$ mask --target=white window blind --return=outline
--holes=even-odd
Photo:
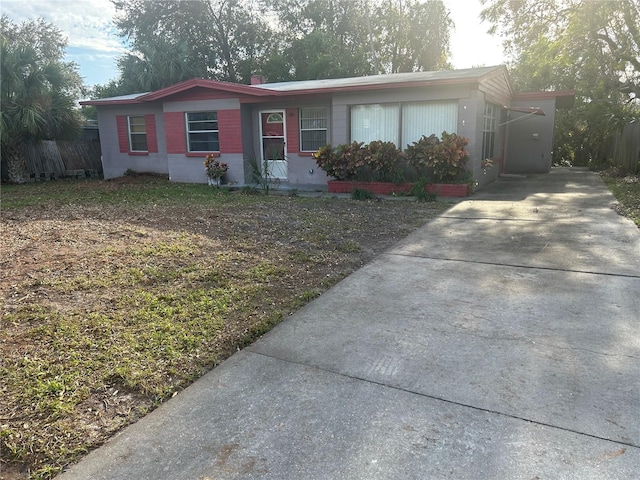
[[[443,131],[450,133],[457,133],[458,102],[444,101],[431,101],[427,102],[405,103],[402,107],[402,149],[418,140],[424,135],[429,136],[433,134],[440,137]]]
[[[377,140],[394,142],[397,146],[399,143],[399,131],[400,109],[399,104],[373,104],[369,105],[356,105],[351,108],[351,140],[366,143]]]

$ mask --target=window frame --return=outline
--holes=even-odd
[[[483,131],[482,154],[482,160],[495,158],[495,145],[497,133],[497,126],[500,107],[493,103],[486,101],[483,118]]]
[[[401,143],[402,137],[402,102],[385,102],[383,103],[355,104],[350,106],[349,122],[350,124],[350,140],[367,143],[378,140],[395,142],[396,146]],[[359,110],[361,107],[362,113],[369,116],[367,126],[356,126],[355,128],[359,128],[365,131],[372,127],[371,118],[379,117],[383,118],[388,115],[388,111],[392,111],[396,115],[395,122],[391,127],[396,128],[387,128],[388,126],[383,124],[375,125],[379,130],[383,129],[394,138],[374,138],[370,140],[362,137],[354,140],[354,113],[354,109]]]
[[[146,115],[127,115],[127,129],[129,145],[129,151],[135,153],[148,153],[148,142],[146,120]],[[134,149],[134,143],[133,141],[134,137],[144,137],[144,141],[145,149]],[[132,119],[142,119],[142,124],[135,123],[136,126],[142,126],[145,130],[142,132],[134,132],[132,129]]]
[[[303,132],[317,132],[324,131],[324,142],[322,146],[326,145],[328,142],[328,109],[325,107],[301,107],[298,112],[299,118],[299,132],[300,152],[315,152],[319,149],[305,149],[305,143],[303,140]],[[323,119],[325,126],[323,127],[307,128],[303,128],[302,124],[303,120],[311,120],[311,118],[303,118],[303,111],[313,111],[322,111],[324,115]]]
[[[220,153],[220,136],[218,112],[215,110],[205,110],[203,111],[195,111],[185,112],[185,129],[187,153],[202,153],[213,152]],[[192,140],[191,139],[191,134],[202,134],[205,133],[217,133],[217,149],[195,150],[191,147]],[[196,123],[211,123],[215,121],[217,129],[207,130],[191,130],[191,124]],[[215,120],[210,119],[202,120],[190,120],[188,115],[197,114],[208,114],[210,113],[215,114]]]
[[[453,123],[451,132],[449,127],[443,129],[450,133],[458,133],[458,101],[444,99],[446,100],[424,100],[362,104],[356,104],[350,105],[349,121],[350,127],[350,141],[354,141],[354,129],[353,116],[354,108],[365,107],[373,108],[378,107],[383,110],[388,107],[397,108],[396,113],[397,141],[382,139],[377,139],[384,141],[393,141],[400,150],[405,151],[408,145],[415,140],[408,141],[407,138],[412,138],[409,131],[404,127],[409,117],[406,113],[407,108],[412,106],[421,107],[427,106],[429,107],[436,103],[443,107],[452,108],[455,116]],[[443,130],[433,133],[439,137]],[[359,139],[356,141],[363,141],[368,144],[368,141]]]

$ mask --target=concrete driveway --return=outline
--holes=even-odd
[[[199,381],[61,475],[60,479],[245,479],[638,479],[640,470],[640,230],[609,207],[615,201],[597,175],[583,170],[558,169],[547,175],[502,179],[454,207],[296,313],[250,347],[241,351]]]

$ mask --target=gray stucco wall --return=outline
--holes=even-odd
[[[466,148],[470,155],[467,166],[477,189],[493,181],[497,178],[499,171],[499,165],[485,170],[481,167],[482,158],[484,110],[485,101],[483,94],[476,89],[459,85],[450,87],[442,86],[431,88],[422,88],[369,92],[359,92],[336,95],[333,100],[332,111],[332,137],[335,144],[346,143],[350,141],[349,110],[350,105],[382,103],[413,102],[447,100],[458,100],[457,134],[470,140]],[[497,150],[501,150],[502,138],[499,131],[496,136]]]
[[[128,105],[124,106],[107,106],[98,108],[98,123],[100,127],[102,162],[105,179],[123,176],[128,169],[138,172],[165,174],[169,173],[166,155],[166,146],[164,134],[164,123],[161,106],[153,105]],[[146,155],[130,155],[119,151],[116,115],[148,115],[155,114],[158,148],[158,153],[150,153]]]
[[[545,112],[544,116],[531,116],[524,118],[527,113],[509,112],[507,130],[507,141],[505,159],[505,173],[519,174],[526,173],[548,173],[552,165],[552,157],[555,114],[555,99],[536,101],[534,106],[530,101],[513,102],[512,106],[529,107],[539,107]]]
[[[208,179],[206,175],[204,164],[204,157],[187,157],[181,154],[168,154],[169,174],[170,181],[184,183],[207,183]],[[243,154],[227,154],[220,155],[217,160],[229,164],[229,169],[225,177],[229,183],[244,184],[244,177]]]

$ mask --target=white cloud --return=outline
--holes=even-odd
[[[116,12],[115,8],[109,0],[30,0],[26,2],[22,0],[2,0],[0,10],[15,22],[21,22],[27,20],[41,18],[57,27],[67,40],[67,60],[72,60],[79,64],[81,74],[89,84],[103,83],[117,76],[115,64],[115,59],[126,50],[113,24],[112,20]],[[96,70],[94,63],[97,61],[109,67]]]
[[[31,0],[27,3],[22,0],[2,0],[2,11],[15,21],[34,19],[41,17],[61,30],[67,39],[69,47],[88,48],[108,52],[121,53],[123,48],[112,21],[116,11],[110,0]]]

